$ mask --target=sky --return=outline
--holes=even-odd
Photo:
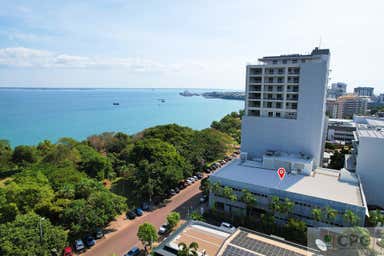
[[[376,93],[384,92],[384,85],[380,70],[384,57],[384,20],[383,15],[384,1],[304,0],[231,0],[188,0],[132,1],[128,0],[56,1],[36,1],[0,0],[0,87],[95,87],[112,88],[121,87],[144,88],[218,88],[242,90],[245,86],[245,64],[256,63],[261,56],[297,53],[307,54],[316,46],[331,49],[331,64],[330,83],[339,81],[348,83],[348,92],[357,86],[374,86]]]

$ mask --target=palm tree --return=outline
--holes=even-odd
[[[328,206],[325,209],[325,216],[326,220],[330,221],[334,221],[336,218],[338,213],[337,210],[334,209]]]
[[[232,201],[236,201],[237,200],[237,196],[234,192],[232,188],[226,186],[225,188],[224,186],[223,192],[223,196],[228,199]]]
[[[212,192],[216,195],[219,196],[222,194],[222,189],[221,185],[217,182],[215,183],[214,183],[210,185],[211,187]]]
[[[272,196],[271,199],[271,201],[269,205],[270,210],[274,213],[282,211],[281,210],[280,198],[277,196]]]
[[[248,215],[251,215],[252,206],[256,203],[256,198],[249,190],[245,189],[242,190],[241,201],[243,202],[247,205],[248,213]]]
[[[194,242],[193,242],[187,246],[184,242],[183,244],[182,242],[178,244],[178,248],[179,248],[177,255],[180,256],[198,256],[198,252],[197,252],[199,245],[198,247],[198,243]]]
[[[312,216],[313,217],[315,221],[320,222],[322,218],[322,213],[320,208],[313,208],[311,212]]]
[[[343,213],[343,218],[345,222],[346,222],[351,226],[355,226],[357,225],[359,221],[359,217],[351,210],[346,210],[344,214]]]
[[[288,214],[292,213],[294,206],[294,202],[289,199],[290,198],[285,198],[284,203],[281,204],[280,211],[281,213]]]
[[[369,211],[369,215],[368,222],[371,226],[378,226],[378,224],[383,224],[384,218],[383,214],[378,210],[372,210],[374,211]]]

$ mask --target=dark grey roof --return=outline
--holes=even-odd
[[[275,56],[266,56],[262,58],[261,59],[261,60],[266,59],[272,59],[279,58],[279,59],[283,57],[290,58],[303,58],[310,57],[316,55],[328,55],[330,54],[330,50],[328,49],[319,49],[317,46],[316,48],[312,50],[311,54],[291,54]]]

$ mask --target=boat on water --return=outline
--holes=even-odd
[[[166,100],[164,99],[158,99],[158,101],[161,101],[159,102],[165,103]]]
[[[120,103],[118,102],[113,102],[113,105],[117,106],[115,105],[120,105]]]

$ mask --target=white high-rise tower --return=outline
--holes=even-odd
[[[258,60],[263,63],[259,65],[248,65],[246,73],[246,94],[245,115],[242,122],[242,134],[241,151],[247,153],[250,158],[260,158],[267,150],[275,150],[296,153],[303,153],[314,158],[314,167],[320,166],[327,122],[325,117],[326,99],[330,53],[329,49],[321,49],[315,48],[309,55],[302,55],[297,54],[265,57]]]

